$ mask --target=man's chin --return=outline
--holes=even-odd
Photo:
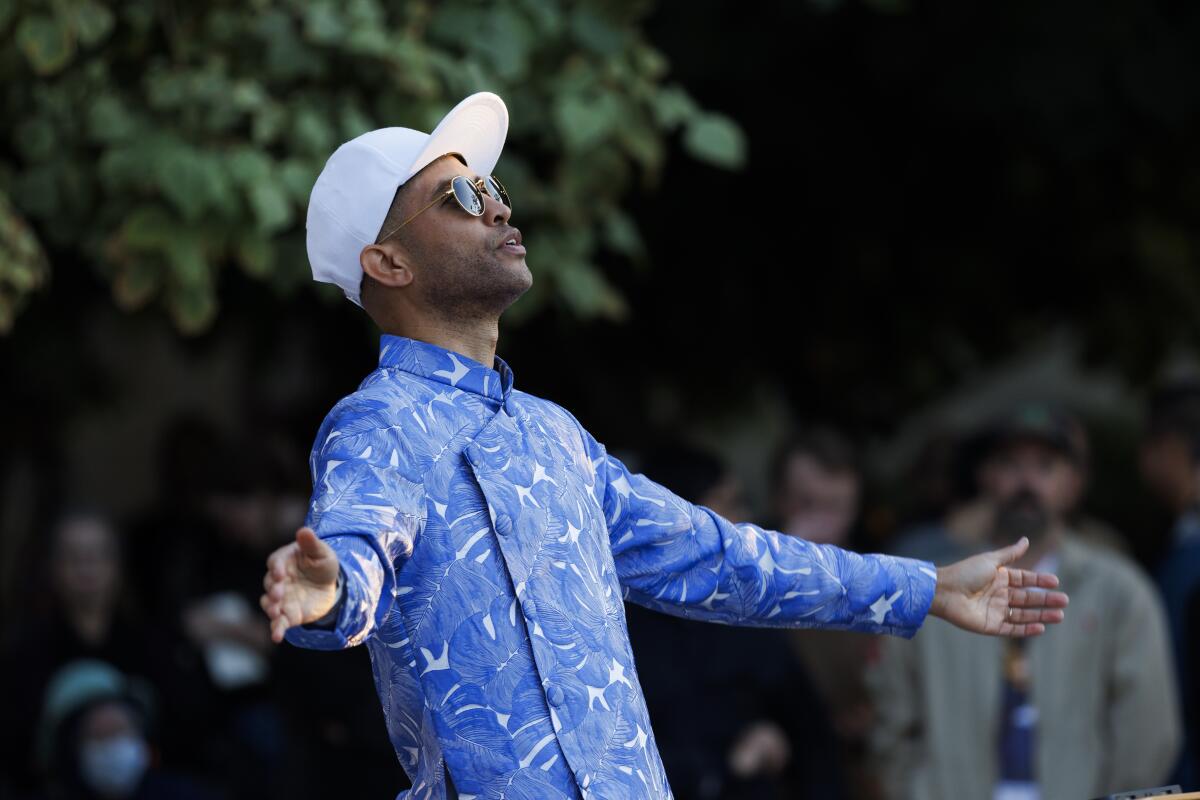
[[[996,533],[1005,540],[1016,540],[1023,536],[1027,536],[1033,546],[1044,538],[1049,528],[1050,521],[1044,513],[1023,509],[1004,509],[998,515],[996,521]]]
[[[514,264],[504,264],[493,273],[495,277],[488,289],[488,293],[492,295],[502,309],[506,309],[514,303],[531,288],[533,279],[532,274],[523,259],[513,259]]]
[[[532,286],[533,278],[532,273],[523,255],[518,258],[513,256],[510,260],[513,263],[505,265],[507,273],[515,278],[519,276],[519,280],[515,281],[516,285],[520,290],[520,294],[524,294]]]

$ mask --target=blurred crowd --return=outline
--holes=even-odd
[[[832,427],[806,424],[772,448],[763,526],[813,542],[929,560],[940,566],[1029,537],[1032,545],[1018,566],[1056,573],[1071,599],[1065,622],[1030,640],[974,636],[931,618],[912,640],[842,631],[728,626],[685,620],[626,605],[636,664],[671,785],[679,800],[718,798],[1085,800],[1112,792],[1174,783],[1200,791],[1200,458],[1200,383],[1179,382],[1158,390],[1146,407],[1138,457],[1143,490],[1174,517],[1167,553],[1155,563],[1141,563],[1133,546],[1146,530],[1117,530],[1089,512],[1092,461],[1088,429],[1066,409],[1036,403],[1016,406],[972,430],[933,442],[906,485],[915,512],[882,542],[863,533],[869,481],[852,439]],[[293,537],[308,504],[307,452],[280,436],[266,444],[226,441],[202,420],[188,418],[175,423],[161,448],[159,505],[131,519],[115,519],[103,508],[68,504],[31,541],[19,587],[26,603],[4,634],[0,663],[6,694],[0,765],[0,798],[229,798],[390,797],[407,785],[387,738],[366,650],[354,647],[337,655],[272,644],[258,601],[266,556]],[[640,453],[639,472],[732,521],[752,521],[739,479],[718,455],[680,441]]]

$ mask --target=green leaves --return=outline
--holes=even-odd
[[[12,206],[7,195],[0,191],[0,333],[7,333],[12,327],[16,316],[29,294],[44,284],[49,277],[49,269],[44,252],[24,220]]]
[[[30,64],[38,74],[49,75],[61,70],[68,62],[74,54],[75,43],[73,33],[68,25],[55,16],[44,14],[35,14],[22,19],[16,30],[16,43]]]
[[[373,0],[258,0],[249,4],[161,4],[145,1],[53,0],[35,7],[0,0],[0,41],[10,46],[16,73],[0,87],[4,106],[13,116],[0,164],[0,280],[0,326],[9,326],[27,295],[44,285],[57,257],[90,265],[111,284],[113,301],[127,310],[159,302],[183,332],[201,332],[217,318],[222,269],[234,268],[283,292],[314,287],[304,252],[304,220],[311,187],[329,155],[344,141],[373,128],[400,124],[429,132],[450,108],[472,91],[500,93],[511,111],[508,142],[496,170],[511,190],[537,279],[514,318],[557,304],[575,316],[621,318],[627,306],[597,264],[597,255],[646,261],[637,222],[619,210],[635,179],[652,186],[665,158],[667,138],[679,131],[688,154],[720,167],[738,168],[746,147],[736,123],[700,108],[679,85],[663,85],[667,62],[644,38],[638,21],[645,8],[542,0],[487,5],[470,0],[394,4]]]
[[[114,22],[112,12],[104,5],[94,0],[64,0],[52,4],[53,13],[38,12],[24,16],[16,27],[16,44],[37,74],[51,75],[65,68],[76,53],[77,45],[87,47],[100,43],[110,33]]]
[[[746,155],[746,145],[741,129],[729,118],[715,113],[697,114],[687,126],[684,142],[690,153],[697,158],[728,169],[740,168],[744,163]]]

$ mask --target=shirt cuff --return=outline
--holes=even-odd
[[[892,624],[883,626],[879,632],[907,639],[913,638],[928,617],[936,591],[938,578],[936,565],[932,562],[921,559],[885,555],[885,557],[903,569],[904,578],[897,580],[897,588],[906,590],[908,602],[887,603],[887,614],[880,613],[880,620],[886,619]],[[871,610],[883,612],[883,607],[875,606]]]

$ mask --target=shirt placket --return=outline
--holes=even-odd
[[[556,658],[539,627],[541,616],[536,598],[541,587],[531,584],[528,553],[536,551],[539,543],[532,539],[546,534],[545,516],[553,509],[535,509],[527,503],[506,501],[500,487],[512,485],[512,479],[504,474],[502,467],[513,460],[531,457],[525,450],[524,438],[533,432],[520,429],[516,420],[502,403],[496,414],[464,452],[485,498],[492,521],[497,545],[506,565],[517,599],[517,606],[525,622],[544,697],[558,744],[579,787],[585,797],[591,778],[585,766],[587,762],[584,754],[577,752],[574,737],[560,735],[559,713],[568,699],[563,687],[554,677]]]

